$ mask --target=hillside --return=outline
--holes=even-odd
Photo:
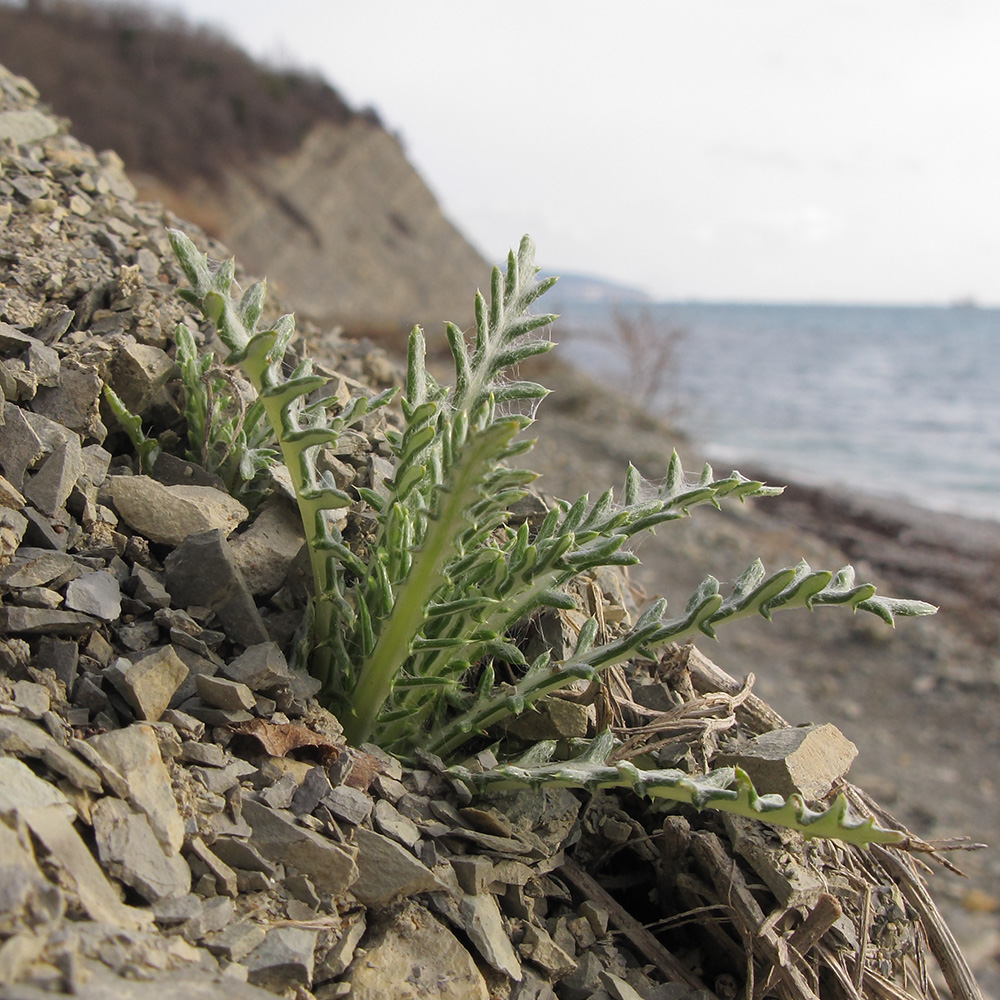
[[[297,72],[259,65],[223,38],[172,17],[121,6],[95,8],[82,3],[53,0],[20,6],[0,2],[0,62],[32,80],[46,103],[71,121],[75,136],[97,149],[115,149],[143,198],[156,199],[226,243],[250,270],[267,274],[272,285],[294,301],[298,311],[323,324],[339,324],[356,331],[393,332],[420,323],[437,330],[446,318],[465,323],[471,318],[469,293],[486,271],[481,257],[442,213],[434,197],[374,113],[353,111],[323,80]]]
[[[71,766],[45,742],[46,759],[23,754],[22,734],[49,727],[68,741],[76,758],[88,751],[81,744],[107,733],[150,728],[121,691],[125,672],[151,654],[168,658],[167,648],[186,664],[211,661],[227,681],[240,654],[240,642],[213,616],[194,622],[183,607],[205,608],[201,600],[171,600],[150,584],[146,570],[159,582],[172,544],[148,541],[157,527],[157,514],[140,530],[118,513],[107,486],[95,494],[101,459],[113,454],[112,474],[121,478],[129,472],[130,449],[107,410],[98,406],[96,373],[133,392],[144,408],[144,427],[175,443],[182,429],[176,371],[172,364],[174,323],[181,318],[196,322],[173,295],[180,277],[166,247],[162,228],[178,221],[155,205],[135,203],[133,188],[114,153],[97,157],[38,106],[31,85],[0,72],[0,111],[29,116],[3,122],[22,130],[0,146],[0,316],[7,423],[0,436],[2,472],[25,484],[26,499],[6,492],[0,499],[0,556],[17,560],[19,572],[43,548],[54,550],[28,572],[33,584],[16,583],[3,594],[4,630],[11,633],[10,621],[83,625],[85,634],[57,633],[53,625],[12,638],[0,633],[4,683],[0,685],[0,738],[8,755],[27,756],[35,772],[55,787],[59,772],[52,760]],[[486,268],[442,216],[395,142],[372,117],[347,110],[332,91],[316,81],[310,102],[323,112],[302,116],[302,130],[288,141],[234,142],[224,157],[184,174],[139,177],[143,192],[157,190],[226,239],[250,272],[268,272],[289,305],[329,322],[348,320],[356,328],[371,329],[419,319],[433,328],[441,316],[460,318],[474,288],[485,280]],[[740,677],[754,670],[759,678],[755,691],[790,720],[834,721],[861,750],[852,774],[918,835],[944,841],[962,833],[991,840],[1000,818],[1000,803],[995,782],[995,748],[1000,745],[994,704],[997,690],[995,647],[981,645],[962,614],[902,625],[892,642],[884,642],[886,632],[820,613],[769,624],[762,621],[717,647],[719,661]],[[66,871],[37,847],[45,869],[25,862],[16,872],[31,878],[21,909],[38,908],[31,930],[0,925],[0,988],[9,969],[19,967],[67,984],[80,996],[108,997],[99,979],[86,988],[78,968],[104,964],[127,976],[138,970],[150,976],[155,961],[167,961],[169,968],[207,962],[206,951],[220,956],[212,975],[227,967],[227,993],[244,995],[232,976],[266,956],[235,958],[239,946],[223,955],[208,948],[217,933],[249,942],[248,922],[266,928],[275,954],[297,934],[302,967],[308,952],[331,980],[328,997],[343,995],[341,982],[331,982],[340,959],[331,956],[343,942],[345,962],[361,939],[356,966],[364,965],[364,950],[377,941],[407,938],[406,919],[420,925],[430,910],[406,908],[402,922],[386,927],[378,907],[370,907],[366,932],[364,908],[352,900],[313,897],[295,871],[286,884],[276,877],[259,898],[247,888],[272,879],[233,861],[229,875],[209,847],[212,835],[240,839],[231,827],[239,823],[240,796],[259,802],[281,780],[275,763],[251,779],[239,773],[239,747],[222,747],[224,726],[197,726],[174,709],[185,703],[203,714],[212,709],[187,679],[183,702],[178,688],[163,725],[154,725],[181,804],[185,793],[206,810],[194,835],[188,830],[183,853],[195,892],[182,895],[187,912],[169,902],[160,907],[156,936],[133,935],[127,946],[87,937],[68,943],[54,933],[44,941],[44,958],[36,962],[32,933],[48,919],[41,905],[54,896],[45,886],[60,881],[63,905],[80,906]],[[954,543],[939,544],[941,572],[929,579],[923,559],[918,582],[908,559],[925,541],[901,512],[878,516],[830,506],[827,498],[790,491],[791,515],[785,500],[696,517],[689,523],[665,526],[662,537],[642,549],[644,571],[632,577],[651,593],[665,592],[673,604],[686,597],[707,570],[725,579],[737,573],[757,554],[770,566],[805,556],[818,565],[868,558],[868,568],[897,587],[920,583],[919,595],[940,600],[925,584],[966,594],[946,576],[953,569]],[[580,917],[594,912],[556,871],[545,867],[553,858],[532,859],[530,876],[512,860],[484,846],[493,818],[478,817],[482,830],[465,817],[457,866],[480,891],[463,895],[452,886],[463,912],[436,910],[435,921],[454,930],[494,986],[489,957],[503,961],[496,928],[475,938],[476,913],[501,906],[504,926],[522,933],[528,926],[547,949],[550,939],[571,953],[585,971],[613,970],[643,989],[642,995],[694,998],[697,993],[654,992],[645,977],[652,967],[628,954],[633,927],[616,931],[591,945]],[[545,472],[544,489],[565,497],[618,482],[630,458],[649,476],[660,475],[669,457],[669,431],[609,392],[554,365],[541,378],[557,390],[544,407],[537,461]],[[660,826],[641,829],[634,825],[637,800],[614,801],[610,812],[589,811],[580,815],[626,837],[615,847],[601,841],[600,828],[588,843],[598,860],[590,867],[610,884],[640,899],[655,879],[679,872],[702,892],[710,873],[688,855],[675,873],[660,850]],[[971,882],[940,873],[930,882],[986,984],[998,984],[1000,871],[995,850],[956,859],[974,877]],[[376,819],[393,816],[387,806],[418,799],[423,813],[403,816],[419,826],[420,839],[406,850],[441,877],[454,878],[442,844],[450,851],[451,838],[440,839],[441,814],[454,823],[454,803],[448,798],[431,818],[427,798],[449,794],[430,771],[406,772],[407,797],[386,773],[379,775],[367,800],[374,813],[360,824],[346,823],[350,850],[356,849],[355,838],[385,846],[377,837],[392,838]],[[12,17],[23,18],[19,23],[52,28],[44,38],[53,55],[39,43],[33,57],[41,74],[49,63],[65,65],[77,49],[65,40],[77,34],[87,57],[75,64],[77,81],[87,74],[88,61],[116,63],[107,49],[89,49],[86,15],[74,4],[33,4],[27,12],[0,5],[0,62]],[[391,381],[394,371],[381,356],[322,335],[322,329],[305,325],[311,351],[353,384]],[[744,965],[739,928],[721,931],[713,924],[674,936],[670,928],[659,935],[695,963],[710,938],[738,955],[729,965],[741,976]],[[87,612],[76,611],[68,601],[74,574],[112,577],[118,580],[120,604],[109,610],[100,594]],[[992,584],[1000,542],[986,547],[978,534],[965,558],[962,576],[974,598]],[[287,611],[292,584],[282,584],[280,593],[254,595],[269,635],[286,640],[292,614]],[[557,965],[542,973],[519,937],[518,954],[532,970],[513,994],[520,999],[554,996],[542,988],[558,979]],[[883,942],[896,942],[892,934],[920,934],[908,906],[905,921],[893,918],[892,901],[873,895]],[[88,811],[93,795],[63,779],[77,814],[73,829],[82,830],[91,854],[95,847]],[[324,228],[316,229],[302,217],[301,203],[285,198],[284,191],[298,196],[300,187],[321,203]],[[274,720],[275,692],[256,677],[254,718]],[[136,909],[143,908],[133,884],[122,890],[122,871],[137,879],[134,867],[113,869],[109,863],[106,880]],[[296,716],[314,703],[304,696],[289,698],[277,715],[313,723],[323,715]],[[173,160],[195,159],[211,129],[211,117],[185,138],[192,152]],[[780,927],[777,938],[783,946],[816,897],[811,895]],[[128,795],[105,764],[104,800],[125,802]],[[373,467],[366,452],[341,456],[364,482]],[[195,33],[197,42],[219,47],[237,64],[246,58],[217,39]],[[322,807],[303,816],[304,825],[332,831]],[[177,52],[190,32],[167,21],[167,37]],[[441,260],[453,259],[455,274],[468,267],[468,279],[444,281]],[[220,781],[222,772],[235,781],[221,792],[204,793],[198,783]],[[143,70],[126,62],[111,87],[128,89],[129,73]],[[74,568],[39,583],[46,568],[64,565],[72,555]],[[34,717],[41,687],[49,691],[50,712]],[[728,895],[714,901],[702,897],[700,905],[728,913]],[[134,29],[152,47],[161,26]],[[716,981],[703,970],[720,997],[729,996],[725,975]],[[407,233],[394,216],[397,195],[406,214]],[[356,246],[355,270],[337,254]],[[123,808],[115,805],[104,810],[109,829]],[[250,252],[241,249],[223,225],[237,229]],[[778,905],[751,878],[757,895],[769,907]],[[580,985],[573,994],[559,981],[559,996],[590,994]],[[87,461],[81,466],[70,443],[82,444]],[[119,30],[118,14],[107,14],[101,23]],[[637,888],[626,884],[631,868],[644,882]],[[266,120],[243,135],[266,136]],[[208,91],[191,90],[185,98],[198,103]],[[251,982],[262,982],[269,974],[255,966]],[[219,244],[201,242],[217,257],[226,251]],[[306,760],[287,768],[303,779]],[[227,914],[234,931],[212,925]],[[969,599],[966,615],[979,614],[979,603]],[[167,59],[152,60],[169,79]],[[30,52],[30,36],[20,36],[19,48]],[[731,716],[747,726],[746,707]],[[156,474],[175,486],[168,469]],[[869,856],[852,861],[865,871]],[[809,847],[810,863],[824,853]],[[230,539],[233,544],[249,531],[235,531]],[[284,573],[286,553],[274,558]],[[595,987],[594,995],[606,1000],[609,992]],[[260,235],[281,234],[276,245]],[[124,1000],[126,979],[115,982]],[[523,886],[502,878],[529,878]],[[96,586],[92,578],[73,592]],[[840,888],[846,900],[857,890]],[[142,117],[138,112],[131,128],[139,128]],[[582,937],[566,935],[571,924]],[[677,907],[695,906],[690,896]],[[70,971],[56,972],[58,960]],[[325,275],[339,275],[337,286]],[[28,522],[17,536],[19,520]],[[297,885],[301,899],[287,887]],[[309,90],[308,80],[294,86]],[[239,910],[234,919],[230,898]],[[937,529],[927,533],[937,543]]]

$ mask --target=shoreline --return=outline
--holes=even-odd
[[[905,501],[854,492],[846,488],[814,486],[787,482],[785,494],[761,508],[761,515],[795,526],[826,541],[859,563],[863,562],[904,596],[924,598],[959,619],[985,647],[994,647],[1000,639],[1000,594],[996,592],[995,579],[1000,567],[1000,522],[946,512],[932,511]],[[764,476],[762,470],[750,468],[741,471],[755,479]]]
[[[762,535],[782,536],[786,544],[777,549],[772,559],[797,561],[811,545],[795,542],[797,532],[830,547],[895,596],[923,599],[939,606],[950,622],[965,631],[985,651],[995,651],[1000,640],[1000,595],[993,582],[1000,573],[1000,521],[922,507],[902,499],[784,477],[759,462],[713,462],[716,473],[724,475],[734,468],[746,476],[786,487],[781,497],[725,507],[724,518],[741,520],[750,538]],[[706,460],[704,445],[671,427],[663,417],[633,404],[624,394],[602,384],[571,363],[551,358],[535,370],[542,382],[555,390],[540,409],[536,450],[544,474],[539,488],[573,500],[585,491],[620,488],[629,461],[653,481],[664,474],[675,445],[689,474],[697,474]],[[698,511],[672,539],[683,533],[697,536],[690,544],[681,543],[696,558],[698,546],[713,547],[705,514]],[[668,580],[693,589],[701,580],[693,575],[671,572]],[[557,445],[547,441],[551,434],[560,439]]]
[[[919,503],[890,485],[881,490],[864,487],[856,490],[840,482],[812,476],[808,473],[791,471],[783,472],[765,459],[749,459],[726,447],[700,441],[695,435],[684,435],[717,469],[734,462],[740,470],[755,469],[755,476],[764,469],[769,482],[784,483],[811,490],[828,493],[838,496],[856,496],[877,505],[883,504],[914,512],[914,519],[919,519],[921,513],[951,517],[1000,526],[1000,500],[994,506],[994,512],[990,514],[979,511],[959,510],[942,494],[938,494],[926,503]]]

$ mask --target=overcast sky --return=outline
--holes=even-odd
[[[220,27],[256,56],[321,72],[352,105],[375,107],[460,229],[493,261],[528,231],[537,241],[539,262],[556,270],[592,273],[643,287],[660,298],[866,302],[944,302],[967,297],[1000,304],[1000,5],[991,0],[850,0],[804,3],[800,0],[614,0],[380,0],[147,0]]]

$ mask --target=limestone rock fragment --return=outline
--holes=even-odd
[[[29,423],[22,408],[10,402],[3,402],[3,430],[0,434],[0,465],[3,469],[5,476],[15,488],[20,489],[23,485],[25,473],[44,452],[41,440]]]
[[[248,516],[248,510],[238,501],[213,487],[195,486],[164,486],[148,476],[109,476],[105,484],[118,513],[131,528],[151,541],[176,547],[189,536],[217,528],[227,535]]]
[[[123,346],[116,354],[110,369],[111,386],[132,413],[142,416],[149,408],[154,396],[177,368],[176,362],[160,348],[132,342]]]
[[[246,647],[268,642],[270,638],[253,598],[234,560],[223,529],[212,529],[188,535],[165,560],[165,585],[175,605],[184,607],[196,605],[212,608],[218,616],[221,626],[230,638]],[[175,487],[173,489],[203,489],[196,487]]]
[[[339,845],[296,823],[294,815],[282,810],[274,810],[263,804],[248,799],[243,802],[243,816],[253,829],[253,846],[269,861],[291,864],[301,871],[309,873],[320,893],[342,893],[352,886],[358,878],[358,868],[353,855]]]
[[[106,796],[97,802],[92,809],[92,820],[100,858],[106,870],[124,883],[132,887],[149,902],[168,897],[182,896],[190,890],[191,870],[180,855],[167,853],[156,837],[145,814],[132,808],[122,800],[111,796]]]
[[[468,952],[447,928],[425,911],[410,905],[389,924],[376,933],[349,973],[352,1000],[385,1000],[388,996],[398,1000],[424,1000],[431,995],[437,1000],[488,1000],[489,993],[482,975]]]
[[[60,744],[40,724],[15,716],[0,716],[0,749],[16,756],[24,756],[42,760],[50,769],[67,778],[75,787],[96,793],[102,790],[101,779],[95,771],[84,763],[73,753]]]
[[[465,895],[459,905],[459,913],[470,939],[482,956],[496,970],[516,981],[520,981],[523,975],[520,962],[494,896],[490,892],[476,895]]]
[[[27,110],[11,110],[0,113],[0,139],[10,140],[16,145],[26,145],[38,142],[57,134],[59,127],[58,121],[52,117],[32,109]]]
[[[169,645],[156,648],[133,663],[121,657],[105,674],[142,719],[154,722],[160,719],[180,685],[188,677],[189,669],[179,657],[173,646]]]
[[[292,563],[305,541],[300,516],[292,504],[283,497],[277,496],[265,503],[251,526],[246,531],[232,538],[233,555],[252,593],[259,596],[274,593],[281,585]]]
[[[87,741],[128,781],[129,799],[131,804],[145,813],[161,844],[169,851],[175,854],[179,851],[184,839],[184,825],[171,789],[170,776],[163,762],[155,733],[151,725],[135,724],[126,728],[93,736]]]
[[[355,829],[355,838],[359,848],[357,861],[359,877],[351,888],[356,897],[368,906],[375,907],[385,906],[394,900],[421,892],[445,888],[430,870],[396,842],[363,827]]]
[[[67,608],[89,614],[109,622],[116,620],[121,615],[121,595],[118,582],[110,573],[99,570],[84,575],[70,582],[67,587],[65,601]]]
[[[76,896],[80,904],[93,920],[104,921],[126,928],[135,928],[150,923],[150,916],[143,911],[124,905],[86,845],[73,826],[57,807],[26,807],[19,811],[34,836],[42,845],[58,868],[60,881]]]
[[[44,461],[38,471],[25,485],[23,491],[25,496],[37,509],[50,516],[55,516],[64,506],[83,469],[80,439],[75,435],[68,435],[65,441],[52,452]]]
[[[736,754],[720,754],[714,761],[719,766],[738,766],[746,771],[760,794],[777,793],[785,797],[797,792],[809,801],[824,798],[835,782],[845,775],[857,754],[857,747],[832,724],[776,729],[754,738]]]
[[[265,940],[241,961],[249,970],[249,982],[280,992],[297,983],[308,988],[312,983],[314,964],[314,953],[319,931],[295,927],[276,927],[266,932]]]

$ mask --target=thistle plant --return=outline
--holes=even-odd
[[[372,740],[402,756],[419,748],[450,758],[471,738],[578,680],[595,681],[606,668],[699,634],[714,636],[718,625],[784,608],[838,605],[873,613],[892,625],[895,616],[931,614],[931,605],[877,596],[874,585],[855,583],[853,570],[814,571],[805,563],[769,574],[755,562],[724,596],[716,579],[708,576],[679,615],[667,616],[665,601],[654,602],[625,633],[599,644],[595,619],[582,629],[572,655],[560,661],[545,652],[529,664],[513,638],[516,626],[541,608],[573,608],[565,587],[584,570],[637,563],[629,541],[700,506],[782,492],[734,472],[718,479],[709,465],[692,481],[675,453],[661,485],[648,491],[635,467],[629,467],[622,492],[554,504],[537,528],[512,522],[511,506],[523,497],[536,474],[517,465],[533,444],[524,435],[546,388],[516,376],[517,365],[554,347],[544,332],[556,317],[529,311],[556,279],[536,280],[533,247],[528,237],[492,275],[489,301],[476,294],[476,331],[471,341],[452,323],[445,328],[456,372],[453,387],[441,386],[426,369],[423,331],[416,327],[409,338],[401,430],[390,432],[394,474],[381,492],[369,487],[349,496],[318,465],[318,454],[352,424],[390,400],[392,393],[356,398],[339,411],[318,393],[327,382],[306,359],[287,372],[283,364],[295,321],[284,315],[271,329],[257,330],[265,293],[263,282],[252,285],[237,302],[232,296],[233,261],[214,268],[185,235],[171,231],[172,246],[192,288],[184,295],[199,306],[231,353],[225,363],[238,366],[253,386],[294,485],[310,555],[314,588],[309,627],[309,668],[323,683],[321,696],[340,719],[350,741]],[[681,790],[673,798],[718,804],[686,783],[616,771],[616,780],[599,760],[602,744],[587,759],[552,779],[592,783],[583,773],[596,768],[601,781]],[[377,535],[363,553],[352,549],[342,535],[334,512],[361,501],[377,519]],[[712,780],[722,799],[759,815],[761,802],[743,777],[731,771]],[[806,827],[812,822],[794,803],[783,812],[764,799],[773,816]],[[506,780],[542,780],[523,769],[498,773]],[[502,664],[517,680],[497,684],[496,667]],[[830,816],[814,830],[828,829]]]
[[[213,351],[199,353],[193,334],[185,325],[179,323],[175,329],[176,357],[182,377],[187,433],[187,458],[221,477],[231,492],[243,498],[247,497],[277,457],[274,432],[265,418],[264,407],[259,397],[249,402],[243,398],[240,385],[231,368],[219,365]]]
[[[175,331],[176,357],[184,390],[184,407],[187,443],[187,459],[220,476],[231,493],[244,500],[254,499],[255,488],[278,456],[273,429],[267,421],[261,399],[245,400],[232,367],[219,365],[212,350],[200,354],[192,332],[183,324],[177,324]],[[103,390],[108,406],[131,441],[143,473],[150,474],[161,450],[160,442],[144,434],[141,418],[131,411],[110,385],[105,384]]]

